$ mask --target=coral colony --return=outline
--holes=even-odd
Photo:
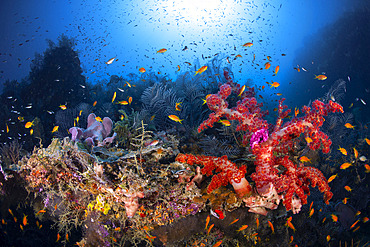
[[[294,214],[299,212],[303,204],[307,204],[307,195],[309,195],[309,184],[313,187],[317,186],[324,195],[324,200],[327,204],[333,195],[326,179],[320,171],[313,167],[307,167],[302,164],[294,164],[287,154],[293,147],[294,142],[301,134],[312,139],[308,145],[313,151],[321,147],[324,153],[329,153],[331,142],[327,135],[320,131],[325,116],[331,112],[343,112],[342,106],[331,101],[327,104],[317,100],[312,103],[312,108],[303,106],[304,117],[295,118],[281,126],[284,118],[289,114],[291,110],[283,110],[288,107],[283,104],[284,99],[279,101],[278,118],[270,136],[267,130],[268,126],[267,122],[261,118],[264,114],[260,108],[263,104],[258,104],[253,95],[253,89],[243,93],[236,106],[230,109],[226,100],[232,92],[238,95],[240,86],[232,81],[227,71],[224,71],[224,75],[228,82],[220,86],[220,91],[216,94],[210,95],[207,99],[208,106],[213,112],[198,128],[199,132],[219,121],[223,116],[230,120],[237,120],[239,124],[236,129],[246,131],[242,143],[247,144],[249,138],[252,151],[255,156],[256,171],[251,177],[256,186],[255,193],[243,199],[250,211],[266,215],[268,211],[264,208],[276,209],[281,199],[287,211],[292,210]],[[213,177],[207,192],[226,184],[230,182],[238,195],[242,197],[251,191],[251,185],[244,179],[245,167],[238,168],[224,157],[220,158],[179,154],[176,160],[190,164],[198,164],[205,165],[201,172],[206,175],[211,175],[214,169],[222,172]]]
[[[218,157],[180,153],[177,139],[166,132],[152,135],[152,131],[145,131],[144,124],[139,128],[137,142],[131,150],[107,146],[117,138],[127,135],[127,131],[114,133],[111,137],[113,122],[107,116],[101,121],[92,112],[88,117],[86,129],[75,127],[70,128],[71,140],[67,137],[63,140],[54,139],[48,148],[36,148],[29,157],[25,157],[19,162],[21,176],[26,182],[26,190],[41,200],[33,205],[37,216],[53,214],[53,220],[57,219],[58,232],[64,232],[66,241],[73,228],[81,227],[83,236],[76,245],[83,246],[114,246],[117,241],[132,243],[136,245],[142,240],[151,245],[154,240],[165,245],[171,236],[164,227],[173,223],[184,224],[180,220],[192,215],[199,217],[201,211],[209,211],[220,220],[228,219],[222,212],[235,210],[245,203],[250,212],[266,215],[268,210],[277,209],[281,200],[287,211],[297,214],[307,202],[307,197],[310,193],[309,186],[316,187],[324,194],[324,202],[328,204],[333,195],[326,179],[320,170],[297,162],[289,155],[303,134],[310,149],[315,150],[321,148],[324,153],[329,153],[331,142],[327,135],[319,130],[329,113],[344,112],[340,105],[331,101],[327,104],[317,100],[313,102],[311,107],[304,106],[302,110],[303,116],[296,116],[283,124],[284,120],[290,112],[283,103],[284,99],[279,101],[278,118],[275,125],[270,125],[263,118],[268,112],[261,110],[262,103],[257,103],[253,87],[241,93],[240,85],[232,81],[227,70],[223,72],[227,83],[220,85],[218,94],[212,94],[205,99],[212,113],[198,128],[198,133],[212,126],[223,118],[237,122],[236,131],[244,131],[243,144],[254,156],[255,171],[249,176],[246,165],[242,165],[229,161],[226,155]],[[208,234],[203,236],[205,241],[219,241],[225,233],[215,227],[213,235],[209,235],[213,225],[208,228]],[[232,93],[241,97],[234,107],[230,108],[227,99]],[[84,144],[95,147],[90,153],[80,147]],[[215,172],[207,188],[205,180]],[[239,231],[248,227],[244,224]],[[94,150],[104,154],[99,156]],[[238,220],[234,220],[229,226]]]

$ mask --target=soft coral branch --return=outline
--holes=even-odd
[[[208,176],[214,175],[212,173],[213,169],[214,170],[219,173],[213,176],[210,184],[207,189],[207,193],[210,193],[214,190],[222,186],[226,186],[229,182],[233,186],[237,196],[242,197],[250,193],[251,191],[251,187],[247,180],[245,179],[246,167],[242,166],[239,168],[232,162],[228,160],[226,156],[219,157],[205,156],[197,156],[190,154],[179,154],[176,159],[176,161],[189,164],[190,165],[198,164],[203,166],[201,173]]]
[[[212,127],[221,117],[225,117],[230,120],[235,120],[239,122],[236,131],[242,130],[247,132],[244,136],[243,142],[246,146],[250,141],[252,150],[256,157],[255,163],[256,167],[256,172],[252,174],[251,178],[255,181],[257,191],[261,197],[272,193],[270,191],[275,191],[279,194],[276,201],[282,196],[283,202],[287,210],[294,209],[294,212],[298,212],[302,203],[307,203],[307,195],[309,195],[309,185],[314,187],[317,185],[320,191],[324,193],[324,200],[327,204],[332,196],[327,180],[317,168],[298,166],[288,157],[288,151],[291,151],[297,138],[302,134],[312,140],[308,143],[308,147],[313,150],[321,148],[324,153],[329,153],[331,142],[326,134],[319,130],[322,125],[325,117],[331,112],[343,112],[342,106],[336,103],[331,101],[327,104],[317,100],[312,103],[312,107],[304,106],[302,110],[305,116],[299,117],[295,117],[290,121],[283,124],[291,110],[287,106],[283,105],[284,99],[279,101],[278,114],[278,118],[272,132],[266,138],[268,126],[266,121],[261,118],[266,114],[261,109],[262,104],[258,103],[251,93],[242,94],[242,99],[238,101],[236,106],[230,109],[228,107],[227,99],[232,92],[238,93],[239,86],[232,81],[227,71],[224,73],[227,83],[220,86],[220,91],[216,94],[212,95],[207,98],[207,104],[210,110],[214,111],[198,128],[199,132],[208,127]],[[224,182],[224,174],[219,177]],[[263,206],[264,199],[259,200]],[[253,140],[249,140],[252,136]]]

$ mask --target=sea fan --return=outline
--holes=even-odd
[[[335,82],[331,87],[328,92],[324,95],[324,100],[323,98],[324,103],[326,103],[330,100],[337,102],[339,102],[344,98],[346,91],[346,83],[344,80],[340,79],[336,81]]]
[[[86,103],[80,103],[79,105],[74,108],[64,110],[60,110],[56,112],[55,117],[56,125],[59,126],[58,132],[56,132],[56,136],[62,138],[68,135],[68,129],[75,126],[77,127],[86,128],[87,124],[87,119],[88,115],[92,112],[92,106]],[[78,116],[78,120],[77,122],[77,118]]]
[[[168,117],[170,115],[178,115],[181,119],[182,115],[178,113],[180,112],[176,112],[175,107],[176,103],[182,102],[183,98],[178,97],[173,89],[167,89],[167,87],[161,84],[156,84],[151,87],[147,88],[143,93],[141,97],[141,101],[143,102],[143,108],[149,115],[154,116],[153,120],[158,130],[159,129],[164,130],[174,125]]]
[[[186,125],[190,127],[191,128],[199,126],[200,123],[208,116],[210,112],[208,108],[206,107],[202,107],[203,103],[203,99],[205,99],[205,95],[199,88],[196,84],[191,84],[189,85],[183,89],[184,97],[182,104],[181,103],[182,112],[186,117]]]
[[[237,156],[240,154],[240,150],[237,148],[229,144],[229,141],[225,140],[219,140],[214,137],[206,136],[200,140],[199,145],[204,151],[204,155],[217,156],[219,157],[225,155],[229,157],[229,158]]]
[[[96,110],[96,115],[102,117],[100,118],[107,117],[112,117],[115,111],[114,105],[112,103],[108,102],[104,103]]]

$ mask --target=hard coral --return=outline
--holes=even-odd
[[[77,127],[73,127],[68,130],[72,136],[72,141],[80,140],[84,139],[85,143],[89,145],[93,146],[97,144],[97,146],[104,146],[112,143],[117,133],[114,133],[112,137],[108,137],[112,130],[113,124],[112,120],[108,117],[103,118],[102,122],[97,121],[95,113],[91,113],[88,117],[87,123],[87,129]]]

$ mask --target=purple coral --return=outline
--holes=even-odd
[[[255,145],[259,144],[259,143],[267,141],[268,137],[268,130],[264,128],[262,128],[253,133],[253,134],[250,140],[250,145],[252,149],[253,149]]]
[[[112,120],[108,117],[103,118],[102,122],[97,121],[95,113],[91,113],[88,117],[87,122],[87,129],[77,127],[73,127],[69,129],[70,134],[71,132],[72,138],[71,136],[72,141],[80,140],[84,139],[86,144],[93,146],[97,143],[97,146],[103,146],[113,142],[116,135],[115,132],[112,137],[108,137],[112,130],[113,124]]]

